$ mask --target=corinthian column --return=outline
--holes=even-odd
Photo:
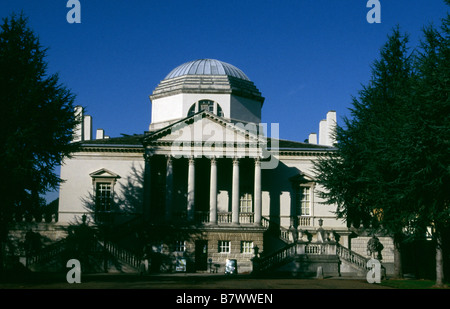
[[[193,157],[192,156],[189,160],[188,171],[188,182],[187,203],[187,214],[188,220],[193,220],[194,218],[194,211],[195,183],[195,161]]]
[[[232,189],[232,223],[235,224],[239,224],[239,161],[236,157],[233,161],[233,168]]]
[[[172,159],[169,155],[167,158],[166,175],[166,183],[165,190],[166,194],[165,199],[165,212],[166,220],[170,220],[171,219],[172,207],[173,187],[173,168]]]
[[[262,210],[262,199],[261,178],[261,163],[259,158],[258,157],[255,161],[254,187],[254,222],[257,226],[261,224]]]
[[[217,165],[216,160],[214,157],[211,159],[210,176],[210,213],[209,218],[210,223],[216,224],[217,222]]]

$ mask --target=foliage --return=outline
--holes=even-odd
[[[315,165],[318,181],[328,190],[321,195],[330,203],[337,203],[337,215],[347,219],[348,225],[352,224],[358,226],[361,222],[365,227],[381,228],[393,235],[396,243],[403,241],[405,236],[411,239],[425,236],[426,227],[433,227],[433,235],[437,243],[437,273],[442,261],[441,253],[442,239],[441,231],[450,225],[450,120],[450,69],[449,32],[450,19],[448,14],[442,25],[440,31],[431,26],[424,29],[424,40],[421,46],[410,54],[408,47],[408,36],[400,33],[399,28],[394,29],[380,53],[380,59],[375,61],[372,70],[372,79],[359,93],[359,97],[353,99],[352,118],[344,118],[344,127],[338,126],[336,130],[337,149],[336,153],[320,158]]]
[[[22,15],[12,14],[10,18],[5,18],[1,26],[0,39],[0,108],[4,116],[0,125],[0,159],[1,163],[0,172],[4,179],[8,179],[0,188],[2,199],[0,211],[0,219],[3,229],[1,237],[5,237],[6,233],[5,229],[14,211],[20,208],[22,212],[32,212],[34,207],[39,204],[39,195],[57,187],[61,180],[54,172],[55,167],[61,164],[62,160],[75,150],[77,145],[71,143],[73,129],[77,123],[73,111],[74,96],[65,86],[61,85],[57,74],[48,74],[45,60],[46,54],[46,49],[42,47],[36,34],[29,28],[27,19]]]
[[[347,219],[348,224],[371,226],[377,226],[382,220],[385,228],[394,233],[398,232],[398,227],[404,226],[403,221],[407,212],[400,205],[403,201],[404,184],[396,177],[401,169],[393,157],[389,155],[402,141],[401,130],[407,118],[408,104],[407,96],[411,91],[411,58],[408,54],[407,44],[408,38],[400,34],[396,28],[381,51],[381,59],[374,62],[373,74],[370,84],[361,90],[359,99],[353,98],[352,119],[344,118],[346,128],[338,126],[336,131],[337,147],[337,152],[319,159],[315,166],[318,181],[323,184],[328,191],[322,193],[329,203],[338,204],[337,215]]]

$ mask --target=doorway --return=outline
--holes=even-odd
[[[200,271],[207,270],[207,259],[208,255],[207,248],[207,240],[196,240],[195,243],[195,267],[197,271]]]

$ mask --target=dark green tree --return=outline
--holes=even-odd
[[[322,193],[328,202],[338,204],[337,214],[351,224],[383,229],[394,236],[396,262],[400,262],[399,245],[407,238],[423,237],[427,227],[432,227],[436,246],[436,285],[443,285],[443,241],[450,224],[450,142],[449,57],[449,26],[450,22],[448,14],[439,31],[433,27],[424,28],[424,42],[412,55],[408,52],[407,37],[395,29],[380,53],[380,60],[375,61],[371,81],[359,94],[359,98],[353,100],[352,117],[344,119],[344,127],[338,126],[336,131],[337,151],[334,155],[321,158],[315,165],[318,179],[328,191]],[[401,264],[396,264],[396,276],[401,276]]]
[[[402,158],[399,158],[401,166],[405,166],[405,176],[409,181],[411,190],[410,195],[418,211],[417,218],[425,225],[433,228],[433,237],[436,242],[436,285],[442,286],[444,273],[443,260],[443,246],[445,231],[448,231],[450,224],[450,106],[450,17],[448,13],[439,30],[432,26],[424,28],[424,39],[418,54],[416,63],[417,73],[414,90],[412,96],[413,104],[414,124],[409,125],[410,131],[408,142],[409,147]]]
[[[373,62],[372,77],[368,85],[359,92],[359,98],[353,98],[352,119],[344,118],[344,127],[338,126],[336,132],[337,152],[332,155],[321,158],[316,162],[315,167],[318,181],[328,190],[322,193],[328,202],[337,204],[337,215],[346,218],[348,225],[382,228],[394,237],[396,261],[395,274],[401,278],[400,252],[399,247],[403,237],[403,229],[414,213],[409,209],[410,205],[405,201],[405,182],[397,176],[401,173],[402,168],[397,161],[398,155],[392,156],[403,147],[403,129],[409,118],[410,95],[413,85],[414,75],[411,56],[408,49],[408,38],[396,28],[380,52],[380,59]]]
[[[77,123],[74,114],[74,95],[64,86],[59,83],[58,74],[48,74],[45,58],[47,50],[41,46],[38,37],[28,25],[28,20],[22,15],[13,14],[8,18],[4,18],[0,34],[0,108],[3,117],[0,123],[0,173],[4,180],[0,189],[1,200],[0,205],[0,241],[5,241],[8,232],[8,228],[13,213],[18,211],[32,213],[34,208],[39,204],[39,195],[58,187],[61,180],[55,172],[55,167],[61,164],[62,160],[75,150],[78,145],[71,143],[73,130]],[[4,266],[2,260],[0,266]]]

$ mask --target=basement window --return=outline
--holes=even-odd
[[[220,240],[222,241],[218,241],[218,252],[221,253],[229,253],[231,252],[231,248],[230,241],[224,240]]]

